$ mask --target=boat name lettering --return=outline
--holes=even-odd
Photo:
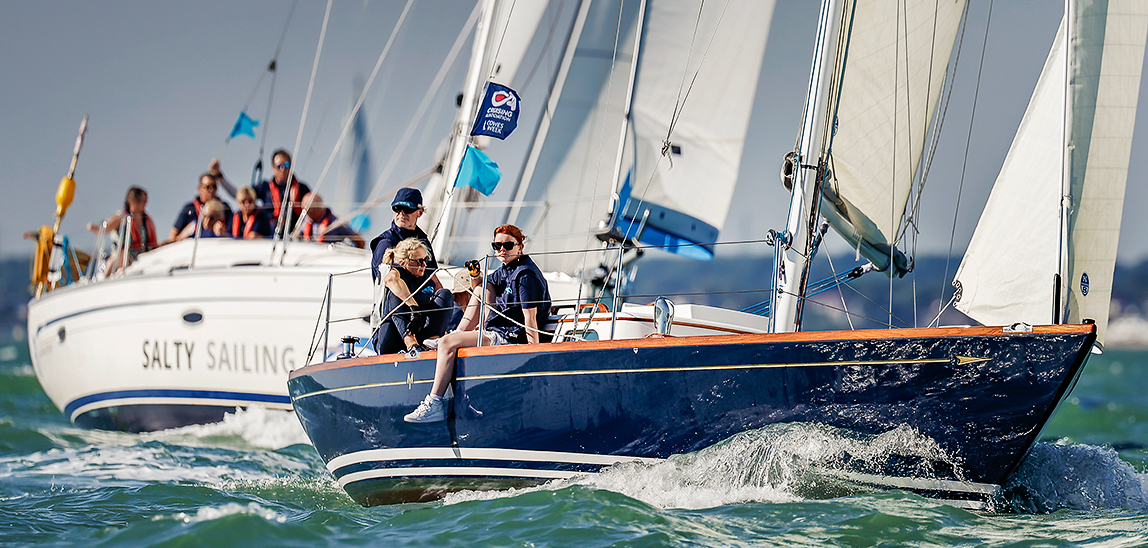
[[[145,339],[142,343],[143,360],[142,364],[144,369],[192,370],[193,366],[214,371],[257,374],[285,374],[295,369],[296,361],[296,354],[293,346],[264,345],[222,341],[206,341],[206,358],[202,352],[196,353],[196,347],[204,348],[195,341],[175,340]]]
[[[240,373],[265,374],[285,374],[295,369],[295,349],[290,345],[282,347],[275,345],[250,344],[246,343],[207,341],[207,365],[208,370],[230,371]]]
[[[191,369],[195,343],[194,341],[181,341],[151,340],[145,339],[142,344],[143,358],[142,366],[146,369]]]

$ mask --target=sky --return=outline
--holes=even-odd
[[[276,49],[293,4],[285,0],[219,1],[126,0],[83,2],[0,0],[0,171],[0,256],[29,255],[34,247],[20,234],[53,221],[55,189],[68,168],[80,119],[89,114],[89,128],[76,173],[77,195],[61,226],[83,250],[93,245],[83,226],[117,211],[130,184],[149,190],[149,211],[164,234],[183,203],[193,199],[198,176],[218,157],[232,182],[247,183],[261,143],[244,135],[227,143],[225,139],[242,108],[262,123],[256,135],[266,134],[265,160],[274,148],[299,149],[295,164],[300,178],[330,198],[342,160],[335,155],[331,172],[320,180],[355,96],[354,80],[368,78],[405,3],[394,0],[335,1],[308,109],[304,109],[326,2],[301,0],[293,11],[279,56],[271,114],[266,116],[269,79],[257,85]],[[924,198],[918,254],[963,252],[1021,118],[1061,17],[1060,0],[1012,0],[991,4],[986,0],[972,0],[956,86]],[[381,185],[388,190],[432,163],[435,149],[448,132],[471,45],[468,38],[409,143],[398,142],[474,7],[464,0],[418,0],[408,16],[364,101],[372,162],[377,175],[389,163],[392,176]],[[783,229],[789,197],[777,178],[783,155],[792,148],[797,134],[812,54],[818,2],[783,0],[774,13],[733,202],[722,240],[760,240],[770,228]],[[1148,164],[1147,109],[1139,108],[1122,223],[1119,261],[1130,262],[1148,258]],[[519,70],[522,104],[540,104],[557,56],[535,51]],[[533,123],[525,113],[518,133],[487,151],[503,166],[504,177],[516,177]],[[719,255],[766,252],[765,248],[719,248]],[[521,82],[536,63],[539,69],[525,86]],[[568,12],[574,0],[557,3]]]

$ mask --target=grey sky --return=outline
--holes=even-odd
[[[19,234],[52,220],[55,188],[66,171],[80,118],[89,113],[90,127],[76,176],[78,193],[63,226],[83,248],[92,242],[81,227],[117,210],[128,185],[137,184],[150,190],[149,211],[164,234],[180,205],[194,197],[197,176],[217,156],[234,183],[247,182],[260,142],[241,136],[225,147],[223,141],[272,55],[292,3],[288,1],[197,1],[35,2],[0,0],[0,184],[6,199],[0,201],[0,255],[29,254],[32,248]],[[788,199],[777,177],[782,155],[794,145],[807,78],[818,2],[780,0],[773,21],[738,184],[723,240],[758,239],[770,228],[782,228]],[[962,252],[1022,115],[1061,16],[1062,1],[1013,1],[995,3],[966,170],[954,251]],[[354,77],[369,75],[404,2],[336,1],[296,164],[302,180],[314,184],[332,149],[350,105]],[[468,1],[418,0],[365,103],[375,172],[391,157],[390,153],[474,5]],[[919,253],[944,253],[948,250],[988,2],[973,0],[954,98],[926,194]],[[267,150],[294,147],[325,3],[303,0],[298,5],[281,53],[272,116],[265,120],[266,80],[248,111],[268,129]],[[431,163],[434,149],[446,133],[469,51],[469,40],[411,145],[396,162],[390,187]],[[1134,140],[1119,255],[1122,261],[1138,260],[1148,253],[1148,217],[1139,212],[1147,205],[1145,138]],[[489,151],[508,177],[516,176],[529,135],[521,129],[510,140]],[[520,91],[525,105],[538,104],[557,55],[541,58],[538,77]],[[335,172],[323,184],[322,193],[334,194]],[[1136,128],[1143,133],[1148,110],[1141,107]],[[535,60],[528,56],[520,80]]]

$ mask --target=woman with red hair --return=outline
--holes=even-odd
[[[453,375],[458,349],[478,346],[480,336],[484,346],[492,345],[540,343],[540,328],[547,320],[551,303],[547,284],[540,268],[522,251],[526,238],[517,226],[503,225],[495,229],[492,245],[496,258],[502,263],[501,267],[486,277],[486,305],[490,308],[482,330],[475,330],[482,291],[472,291],[472,296],[457,330],[442,337],[439,343],[434,381],[431,392],[415,410],[404,417],[405,422],[419,423],[440,421],[446,418],[444,395]],[[479,279],[475,278],[471,281],[472,288],[478,286]]]

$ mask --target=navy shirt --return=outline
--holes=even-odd
[[[187,225],[197,222],[199,215],[199,210],[197,206],[202,207],[202,204],[197,196],[193,201],[186,203],[181,209],[173,226],[177,231],[181,232]],[[225,213],[225,219],[230,221],[233,213],[227,203],[222,201]]]
[[[373,254],[372,263],[372,278],[376,280],[380,277],[379,267],[383,261],[383,256],[386,250],[392,248],[399,242],[408,238],[417,238],[425,244],[428,250],[428,260],[427,269],[437,269],[437,263],[429,240],[426,234],[416,226],[412,231],[398,227],[393,221],[391,227],[371,240],[370,245]]]
[[[519,344],[528,342],[526,329],[517,324],[525,324],[524,309],[529,309],[534,313],[539,330],[548,321],[551,302],[547,284],[540,270],[528,256],[523,255],[511,262],[504,265],[487,276],[488,289],[496,294],[493,307],[502,314],[490,313],[487,317],[484,328],[488,330],[498,332],[512,344]]]
[[[287,185],[280,185],[274,182],[274,178],[262,182],[254,187],[257,197],[264,209],[268,211],[272,219],[273,228],[279,220],[279,210]],[[296,193],[289,204],[294,214],[288,216],[288,228],[294,228],[294,220],[301,214],[302,208],[301,203],[305,195],[311,192],[310,188],[304,183],[293,177],[293,185],[296,189]]]
[[[272,234],[272,226],[273,222],[267,212],[261,209],[256,209],[253,215],[244,220],[242,213],[236,213],[232,216],[229,230],[231,231],[232,236],[236,238],[245,239],[248,231],[269,238]]]

